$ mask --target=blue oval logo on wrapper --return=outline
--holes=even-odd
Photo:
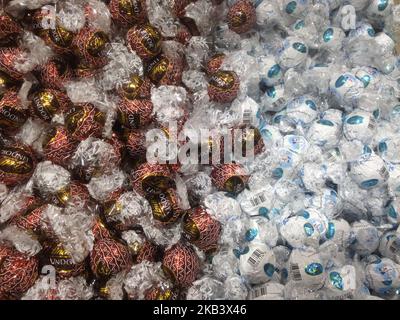
[[[388,148],[387,149],[387,144],[384,140],[383,142],[380,142],[378,146],[378,150],[381,154],[382,153],[386,152]]]
[[[297,3],[296,1],[292,1],[288,3],[286,7],[286,13],[289,14],[293,14],[297,7]]]
[[[275,267],[272,264],[268,263],[264,265],[264,270],[265,274],[269,277],[272,277],[275,271]]]
[[[375,37],[376,33],[374,29],[372,28],[368,28],[368,30],[367,31],[369,36],[374,37]]]
[[[276,96],[276,91],[275,87],[268,87],[266,91],[267,95],[272,98],[275,98]]]
[[[397,213],[394,207],[392,206],[394,205],[390,205],[389,209],[388,210],[388,214],[391,218],[396,219],[397,219],[398,214]]]
[[[334,223],[330,222],[329,221],[327,230],[326,234],[326,238],[328,239],[332,239],[334,237],[335,233],[335,227]]]
[[[336,288],[340,290],[343,290],[344,286],[344,284],[343,280],[341,276],[338,272],[332,272],[329,274],[329,278],[332,285]]]
[[[334,127],[334,123],[332,121],[324,119],[320,119],[322,120],[318,120],[317,123],[322,125],[327,126]]]
[[[311,100],[306,100],[306,102],[305,102],[308,107],[315,111],[317,111],[317,107],[315,103]]]
[[[362,124],[364,121],[364,117],[360,116],[353,116],[349,118],[346,121],[347,124],[356,125]]]
[[[317,276],[323,273],[323,266],[319,263],[312,263],[308,265],[307,265],[305,269],[305,271],[308,275],[313,276]]]
[[[282,178],[283,174],[283,169],[281,168],[277,168],[272,171],[272,176],[274,179],[278,179]]]
[[[304,223],[304,230],[307,236],[312,236],[314,232],[314,228],[310,223],[306,223],[305,225]]]
[[[296,29],[294,30],[299,30],[305,27],[305,21],[303,20],[301,20],[296,23],[294,28]]]
[[[250,241],[254,240],[257,236],[258,234],[258,230],[253,228],[251,229],[250,229],[246,232],[245,236],[246,240],[250,242]]]
[[[293,44],[293,48],[301,53],[305,54],[306,52],[307,54],[307,47],[302,43],[297,42]]]
[[[271,68],[268,72],[268,77],[271,78],[278,76],[281,70],[281,67],[277,64],[272,67]]]
[[[379,0],[378,6],[378,10],[380,11],[384,11],[388,6],[389,4],[389,0]]]
[[[326,42],[326,43],[332,40],[333,38],[334,32],[333,28],[329,28],[324,32],[323,37],[324,42]]]
[[[372,179],[365,181],[361,183],[361,188],[365,189],[369,189],[375,186],[379,183],[379,180],[377,179]]]
[[[260,216],[262,216],[269,219],[269,210],[265,207],[260,207],[258,211]]]
[[[303,211],[302,215],[305,219],[309,219],[310,217],[310,215],[308,211],[304,210]]]
[[[338,88],[342,87],[347,81],[350,78],[346,75],[341,75],[343,76],[340,76],[337,80],[335,84],[335,87]]]

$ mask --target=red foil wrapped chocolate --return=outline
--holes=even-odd
[[[101,137],[101,135],[105,121],[105,114],[89,103],[85,103],[76,105],[69,110],[65,115],[65,123],[67,131],[71,134],[72,138],[81,141],[86,139],[91,136],[96,137]]]
[[[0,101],[0,129],[4,130],[7,133],[13,133],[20,129],[26,121],[28,117],[27,111],[23,107],[20,99],[17,92],[13,90],[8,90],[4,95]]]
[[[223,164],[215,165],[211,173],[212,182],[216,186],[218,190],[227,192],[235,194],[239,193],[244,190],[247,184],[249,177],[244,169],[241,165],[232,163],[233,164]]]
[[[113,20],[118,24],[125,26],[129,26],[131,25],[144,23],[147,19],[147,8],[145,0],[111,0],[108,6]]]
[[[146,291],[145,294],[145,300],[177,300],[179,296],[179,292],[176,288],[172,288],[160,286],[154,286]]]
[[[77,205],[80,207],[88,207],[90,204],[92,199],[86,185],[83,184],[77,181],[72,181],[69,185],[57,191],[53,196],[51,202],[58,206],[64,207],[72,204]]]
[[[220,70],[225,57],[225,54],[221,53],[216,53],[218,54],[214,54],[207,62],[206,66],[206,70],[209,75],[213,75],[215,73]]]
[[[153,218],[159,223],[166,226],[170,225],[176,222],[182,216],[183,212],[180,206],[179,201],[178,195],[175,189],[170,188],[165,191],[163,191],[157,194],[151,194],[146,197],[150,205],[152,210]]]
[[[123,271],[127,271],[131,268],[132,264],[132,260],[130,251],[128,247],[115,240],[111,239],[104,239],[95,242],[94,246],[90,255],[90,262],[91,268],[94,274],[99,278],[108,278],[118,273]]]
[[[239,0],[230,8],[227,16],[228,24],[229,28],[233,31],[239,34],[245,33],[251,30],[254,26],[256,22],[256,11],[254,6],[251,1],[247,0]]]
[[[117,118],[120,124],[127,128],[136,129],[149,125],[153,120],[152,111],[153,113],[153,105],[150,99],[134,100],[130,100],[122,98],[118,103],[118,107]]]
[[[87,64],[96,68],[102,67],[106,64],[107,60],[104,54],[105,53],[105,49],[109,41],[107,34],[100,30],[87,27],[83,27],[75,37],[72,45],[74,49],[75,54],[81,58]]]
[[[12,78],[18,80],[22,80],[24,76],[24,73],[18,70],[16,66],[17,66],[18,62],[22,59],[24,52],[21,48],[17,47],[14,47],[10,48],[0,48],[0,70],[4,72],[10,76]]]
[[[32,207],[27,210],[21,214],[17,215],[11,219],[10,224],[14,225],[23,230],[35,235],[40,236],[41,234],[41,224],[43,216],[44,209],[46,208],[46,205],[36,207]]]
[[[9,296],[18,297],[27,291],[35,282],[39,274],[38,268],[39,264],[38,259],[19,252],[13,249],[0,249],[0,251],[7,255],[0,253],[0,294],[11,295]],[[3,254],[3,260],[1,257]]]
[[[125,141],[126,139],[126,149],[130,157],[134,158],[132,159],[144,160],[146,156],[146,151],[147,151],[145,143],[146,143],[145,132],[142,130],[134,130],[132,131],[127,131],[124,135]]]
[[[200,249],[206,252],[215,251],[217,248],[218,242],[220,238],[221,232],[221,226],[220,222],[211,217],[209,213],[205,209],[198,207],[191,210],[186,214],[184,218],[183,225],[184,237],[190,242],[196,246]]]
[[[73,76],[73,72],[66,60],[62,58],[57,56],[50,59],[40,68],[40,76],[42,83],[42,85],[48,88],[63,90],[65,83],[71,80]]]
[[[47,122],[50,122],[54,115],[60,112],[64,112],[68,110],[72,106],[72,102],[71,102],[66,94],[62,91],[49,88],[45,88],[37,91],[32,95],[32,101],[30,106],[31,114]]]
[[[107,228],[100,218],[97,217],[92,227],[92,232],[96,241],[105,239],[109,239],[112,238],[112,234],[111,233]]]
[[[41,253],[43,257],[41,262],[45,265],[51,265],[55,268],[57,277],[63,279],[80,275],[84,273],[85,269],[85,261],[77,263],[74,262],[70,254],[64,247],[61,243],[53,243],[49,242],[44,245],[43,253]]]
[[[11,38],[21,33],[22,33],[22,29],[20,25],[11,18],[11,17],[4,12],[0,14],[0,43],[5,42]]]
[[[181,287],[189,287],[196,279],[200,270],[200,263],[199,258],[194,249],[190,245],[179,242],[167,250],[165,252],[162,263],[162,268],[165,274],[176,284]]]
[[[158,55],[161,51],[161,44],[162,36],[159,30],[153,26],[148,24],[141,25],[135,26],[128,30],[126,38],[129,45],[132,50],[136,52],[139,57],[146,60],[153,58]]]
[[[219,70],[212,75],[209,81],[208,88],[208,94],[211,100],[220,103],[230,103],[236,98],[239,91],[240,85],[240,81],[236,73],[232,71],[227,71]]]
[[[120,96],[130,100],[141,99],[151,99],[151,89],[152,85],[150,81],[147,77],[145,78],[139,76],[135,74],[131,76],[130,80],[126,83],[125,83],[119,88],[118,92]]]
[[[131,178],[133,189],[141,195],[152,194],[156,194],[167,190],[172,187],[175,187],[175,184],[170,167],[169,165],[163,164],[151,164],[146,162],[146,163],[140,165],[137,169],[132,171]]]
[[[9,146],[3,146],[0,150],[0,183],[3,183],[8,186],[13,186],[19,183],[21,183],[29,179],[33,173],[36,165],[36,160],[32,151],[30,147],[20,143],[16,143]]]
[[[152,82],[156,85],[178,85],[182,82],[183,64],[182,60],[170,58],[164,55],[160,55],[155,58],[147,64],[146,69],[146,74]]]
[[[69,161],[77,147],[78,141],[72,138],[71,134],[67,130],[64,126],[58,126],[57,127],[51,128],[48,132],[46,138],[43,142],[43,152],[46,159],[51,161],[56,164],[63,166],[68,166]]]

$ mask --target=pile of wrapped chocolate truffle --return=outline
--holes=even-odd
[[[388,0],[3,0],[0,15],[0,299],[100,299],[163,300],[186,299],[217,300],[256,299],[400,299],[400,68],[400,59],[394,51],[400,40],[400,5]],[[238,140],[244,151],[227,161],[213,162],[214,156],[225,152],[217,133],[226,132],[230,138],[235,130],[243,130]],[[208,146],[207,161],[176,162],[179,151],[188,149],[188,153]],[[157,141],[171,152],[158,152],[159,162],[149,161],[150,132],[158,132]],[[248,145],[253,145],[254,157],[243,156]],[[196,134],[203,129],[213,133],[213,137]]]

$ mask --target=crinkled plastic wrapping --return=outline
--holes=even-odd
[[[131,20],[113,8],[98,0],[69,0],[56,3],[57,22],[65,34],[69,32],[84,39],[90,30],[105,33],[97,40],[105,42],[102,52],[93,55],[78,46],[59,49],[42,34],[36,34],[25,21],[12,50],[1,50],[0,71],[21,82],[9,85],[19,93],[20,105],[15,101],[15,110],[29,115],[17,123],[2,122],[0,145],[3,151],[15,147],[3,138],[3,132],[33,149],[37,158],[28,178],[15,186],[9,182],[9,173],[0,166],[0,244],[32,258],[46,256],[47,241],[60,242],[75,264],[86,262],[98,243],[114,243],[116,264],[103,269],[92,260],[88,272],[95,272],[103,286],[88,285],[85,273],[49,282],[46,276],[38,277],[30,288],[18,297],[24,299],[81,299],[100,298],[115,299],[178,298],[206,300],[239,299],[397,299],[400,282],[399,250],[400,196],[399,122],[400,116],[400,61],[394,50],[399,41],[399,5],[375,0],[337,1],[272,1],[228,0],[218,4],[211,0],[186,1],[135,0],[136,9]],[[256,128],[263,145],[253,159],[235,159],[249,173],[245,188],[238,194],[222,189],[211,176],[214,166],[208,165],[171,163],[161,171],[168,184],[150,194],[139,195],[132,187],[131,173],[143,159],[132,159],[123,151],[127,143],[131,149],[141,148],[140,141],[128,139],[129,135],[160,127],[163,142],[183,148],[184,142],[167,127],[173,122],[177,122],[176,131],[193,134],[200,128],[209,129],[214,133],[245,127]],[[59,50],[66,50],[73,59],[62,66],[76,74],[59,75],[47,83],[66,93],[72,104],[90,103],[102,113],[93,118],[77,115],[77,121],[63,110],[46,123],[30,115],[31,93],[56,71],[51,63]],[[46,132],[55,124],[66,127],[66,134],[84,134],[64,166],[43,159]],[[149,23],[159,30],[164,40],[149,39],[141,44],[159,46],[162,53],[155,60],[144,61],[139,58],[140,50],[127,43],[126,31],[142,21],[135,14],[147,15]],[[222,228],[210,251],[201,250],[189,231],[206,232],[190,220],[186,210],[201,207]],[[153,108],[148,115],[154,119],[144,126],[136,121],[137,114],[121,115],[118,105],[124,99],[134,106],[142,99]],[[23,21],[26,10],[39,9],[51,1],[12,0],[5,10],[15,21]],[[221,94],[215,86],[226,75],[232,75],[232,87]],[[358,19],[342,14],[344,5],[353,5]],[[210,145],[210,139],[192,138],[191,145]],[[45,203],[39,223],[31,211]],[[134,129],[124,127],[124,116],[134,117]],[[76,190],[82,194],[82,203],[68,202]],[[235,26],[235,15],[246,15],[243,25]],[[91,121],[100,121],[100,129],[94,133],[90,131]],[[173,153],[160,160],[170,163],[178,156]],[[7,102],[0,98],[0,111],[7,112]],[[174,216],[175,221],[164,221],[162,214]],[[16,217],[28,224],[14,225]],[[16,152],[1,155],[16,157]],[[81,132],[73,132],[82,123]],[[179,285],[185,288],[176,295]],[[84,187],[76,187],[77,179]]]

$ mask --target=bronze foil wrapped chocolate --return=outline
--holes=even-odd
[[[183,225],[184,236],[187,240],[196,246],[200,249],[206,252],[211,252],[216,250],[217,248],[221,233],[221,226],[220,222],[211,217],[209,213],[203,208],[199,207],[187,211],[189,212],[184,216]]]
[[[15,298],[19,298],[24,293],[34,284],[39,275],[38,267],[39,263],[37,257],[32,257],[12,249],[4,249],[0,244],[0,294],[4,294]]]
[[[8,90],[3,96],[0,102],[0,129],[5,131],[7,134],[16,132],[17,130],[21,128],[26,121],[28,117],[27,111],[23,107],[20,99],[17,92],[13,90]]]
[[[245,170],[241,165],[232,163],[233,164],[223,164],[215,165],[211,173],[212,182],[216,186],[218,190],[223,191],[234,194],[240,193],[246,187],[249,177]]]
[[[77,181],[72,181],[69,185],[57,191],[53,196],[51,202],[57,206],[64,207],[72,204],[81,208],[86,207],[86,208],[90,205],[92,200],[86,185],[83,184]]]
[[[36,164],[36,160],[32,151],[30,147],[20,143],[16,143],[9,146],[3,146],[0,150],[0,182],[8,186],[14,186],[27,180],[31,177],[35,168]]]
[[[128,131],[124,133],[124,138],[126,142],[126,149],[130,157],[131,157],[136,160],[145,160],[146,154],[146,144],[145,131],[141,130],[131,130],[133,131]]]
[[[149,289],[145,292],[145,296],[144,299],[147,300],[178,300],[179,294],[179,290],[176,288],[170,288],[169,286],[165,286],[161,285],[162,286],[155,286]]]
[[[75,54],[81,58],[85,63],[95,68],[99,68],[105,65],[107,61],[105,54],[105,50],[107,45],[109,41],[107,34],[100,30],[88,27],[83,27],[75,37],[72,45],[74,49]]]
[[[151,84],[150,80],[146,77],[144,78],[136,74],[131,76],[130,80],[126,83],[125,83],[119,88],[118,93],[120,96],[130,100],[141,99],[151,99]]]
[[[128,26],[136,24],[140,24],[144,23],[147,19],[147,8],[145,0],[111,0],[108,5],[112,18],[116,23],[124,26]]]
[[[138,236],[137,239],[128,241],[128,245],[130,250],[135,264],[139,264],[144,261],[156,262],[159,257],[160,253],[160,248],[153,242],[147,239],[143,234],[137,233]]]
[[[6,44],[13,40],[15,40],[15,37],[21,33],[22,33],[22,29],[20,25],[15,21],[7,14],[3,12],[0,15],[0,44]]]
[[[52,48],[57,54],[68,54],[72,53],[72,45],[75,34],[61,26],[57,21],[55,28],[44,29],[39,33],[40,37],[44,40],[46,44]]]
[[[232,71],[227,71],[219,70],[213,74],[210,78],[208,86],[208,94],[211,100],[220,103],[230,103],[236,98],[239,91],[240,85],[240,81],[236,73]]]
[[[186,13],[185,10],[186,6],[190,4],[191,1],[189,0],[169,0],[168,3],[175,17],[180,18],[180,17],[184,17]]]
[[[239,0],[230,8],[227,16],[228,24],[229,28],[233,31],[239,34],[245,33],[251,30],[254,26],[256,22],[256,11],[254,6],[251,1],[247,0]]]
[[[42,235],[42,225],[43,213],[47,205],[37,206],[32,206],[27,210],[11,219],[10,224],[14,225],[30,234],[38,236],[40,238]]]
[[[69,133],[65,127],[61,126],[57,126],[52,128],[48,130],[46,137],[43,142],[43,151],[45,159],[49,160],[56,164],[63,166],[67,166],[71,157],[76,149],[78,144],[77,140],[72,138],[71,134]]]
[[[74,262],[70,254],[64,247],[61,243],[56,243],[48,242],[44,244],[44,248],[42,252],[41,251],[42,257],[41,262],[45,265],[51,265],[55,268],[57,277],[63,279],[80,275],[85,272],[85,268],[86,262],[84,261],[77,263]]]
[[[213,75],[215,73],[220,70],[225,57],[225,54],[221,53],[216,53],[208,60],[206,66],[206,70],[209,75]]]
[[[241,134],[240,134],[236,136],[234,132],[235,129],[232,129],[232,133],[233,139],[240,139],[238,145],[241,143],[242,147],[242,156],[246,156],[247,152],[247,149],[250,149],[253,145],[254,149],[254,155],[258,155],[259,154],[264,150],[265,146],[262,136],[260,132],[257,128],[251,126],[247,127],[246,125],[243,125],[236,129],[240,129]],[[248,151],[252,152],[251,150]]]
[[[89,103],[74,105],[65,115],[65,123],[67,131],[71,134],[72,138],[81,141],[91,136],[96,137],[101,137],[101,135],[105,121],[105,114]]]
[[[135,26],[128,30],[126,38],[129,45],[132,50],[136,52],[139,57],[146,60],[156,57],[161,51],[161,46],[162,36],[159,30],[153,26],[149,24]]]
[[[139,165],[137,169],[132,171],[131,178],[133,189],[143,196],[144,195],[157,194],[159,193],[175,187],[175,183],[171,171],[170,166],[165,164],[151,164],[146,162],[146,163]]]
[[[184,24],[180,24],[178,28],[177,32],[175,36],[175,40],[184,45],[187,45],[190,40],[192,37],[192,35],[190,31]]]
[[[5,92],[13,87],[15,87],[17,84],[19,82],[9,76],[8,74],[0,70],[0,97],[2,97]]]
[[[109,239],[105,239],[96,241],[92,250],[90,254],[90,261],[91,269],[96,276],[96,277],[106,279],[118,273],[123,271],[127,271],[131,268],[132,264],[132,259],[131,254],[129,248],[125,245],[110,238]]]
[[[183,62],[178,59],[170,58],[164,55],[159,55],[147,64],[145,70],[147,75],[154,85],[179,85],[182,80],[183,67]]]
[[[183,211],[180,206],[178,195],[175,189],[170,188],[165,191],[163,191],[157,194],[150,194],[146,196],[152,210],[153,217],[156,221],[162,225],[167,226],[175,223],[183,215]]]
[[[57,56],[48,60],[45,64],[40,67],[40,76],[43,86],[49,88],[61,90],[65,89],[64,88],[64,84],[72,79],[73,75],[73,72],[71,68],[66,59]]]
[[[200,270],[200,263],[199,258],[194,249],[190,245],[180,242],[165,251],[162,263],[162,268],[164,272],[177,286],[182,287],[189,287],[196,279]]]
[[[92,232],[96,241],[105,239],[109,239],[112,238],[112,235],[110,231],[99,217],[96,217],[95,221],[92,227]]]
[[[149,125],[153,120],[152,111],[153,113],[153,105],[150,99],[146,99],[138,100],[140,99],[130,100],[123,98],[121,98],[118,104],[117,119],[121,125],[127,128],[133,129],[137,129]]]
[[[21,48],[17,47],[13,47],[9,48],[0,48],[0,71],[4,72],[12,78],[16,80],[22,80],[24,76],[23,72],[18,70],[17,66],[19,61],[22,59],[24,52]]]
[[[67,95],[62,91],[49,88],[44,88],[37,91],[32,94],[30,109],[32,114],[33,115],[49,123],[55,114],[66,111],[72,106],[72,102],[69,99]]]

